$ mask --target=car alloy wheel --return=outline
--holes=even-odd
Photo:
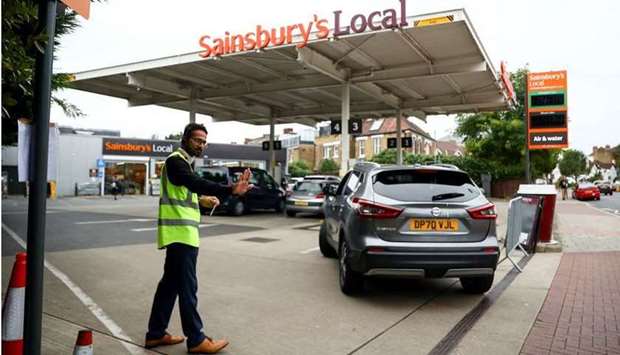
[[[275,211],[278,212],[282,212],[285,208],[285,204],[284,200],[280,199],[276,204]]]
[[[339,259],[339,275],[340,287],[344,287],[349,270],[348,269],[347,259],[349,251],[348,248],[346,241],[341,242],[341,247]]]
[[[354,295],[362,291],[364,282],[363,275],[351,269],[348,259],[349,259],[350,250],[346,241],[347,240],[342,240],[340,248],[339,267],[339,279],[340,287],[342,292],[348,295]]]
[[[245,209],[245,207],[242,201],[237,201],[234,206],[233,213],[237,216],[239,216],[243,214]]]

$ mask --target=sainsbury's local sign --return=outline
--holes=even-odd
[[[138,156],[155,156],[164,157],[169,155],[180,146],[179,142],[173,141],[149,140],[114,138],[103,138],[102,145],[102,151],[104,155],[115,155]]]
[[[333,26],[331,26],[328,19],[320,18],[316,15],[309,21],[276,28],[266,28],[258,24],[254,31],[243,34],[232,34],[227,30],[222,37],[212,37],[208,35],[204,35],[199,38],[199,44],[202,49],[199,55],[204,58],[239,52],[261,49],[287,44],[292,44],[295,36],[299,36],[302,40],[295,45],[299,48],[304,48],[311,39],[325,39],[331,36],[336,37],[353,33],[360,33],[368,30],[375,31],[386,29],[390,29],[407,26],[406,15],[406,0],[399,0],[400,12],[392,8],[374,11],[367,14],[356,14],[347,19],[343,15],[341,10],[334,11]]]

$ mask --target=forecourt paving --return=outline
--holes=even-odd
[[[326,354],[383,353],[387,349],[415,354],[428,353],[464,315],[485,297],[466,295],[455,280],[376,280],[369,283],[368,292],[361,297],[346,297],[338,289],[336,260],[322,257],[317,249],[318,218],[288,218],[263,212],[240,218],[223,216],[205,217],[203,223],[242,229],[231,233],[209,234],[218,226],[208,226],[200,230],[203,236],[198,264],[199,290],[199,306],[208,336],[227,337],[231,342],[226,354],[310,354],[319,351]],[[142,342],[154,291],[163,269],[164,252],[155,249],[155,231],[131,232],[136,228],[148,228],[150,222],[141,221],[75,225],[80,221],[112,221],[153,217],[156,210],[156,199],[130,199],[122,205],[109,200],[87,201],[80,199],[66,199],[57,204],[51,203],[48,225],[47,261],[62,271],[92,299],[133,341]],[[46,271],[45,279],[43,344],[46,354],[62,353],[73,346],[79,325],[94,328],[96,354],[129,353],[119,342],[103,334],[109,332],[75,296],[57,278]],[[496,302],[508,302],[504,307],[493,306],[487,315],[494,315],[495,322],[517,318],[517,326],[497,327],[496,341],[503,339],[502,330],[511,334],[512,343],[501,348],[516,354],[520,348],[519,337],[525,337],[542,302],[541,296],[525,287],[510,293],[521,278],[531,278],[538,288],[545,289],[545,284],[534,279],[547,277],[530,266],[543,256],[536,255],[526,269]],[[5,292],[15,251],[21,248],[3,231],[2,285]],[[20,206],[7,203],[3,213],[3,222],[25,240],[24,214],[19,214]],[[155,349],[166,354],[184,354],[185,345]],[[169,329],[171,333],[182,334],[176,308]],[[500,265],[496,277],[497,284],[511,268],[507,261]],[[468,334],[462,344],[474,350],[483,339],[470,339]],[[484,316],[477,324],[493,326],[493,321]],[[62,245],[64,238],[80,246]],[[68,233],[74,229],[83,241]]]

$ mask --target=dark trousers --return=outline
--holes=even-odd
[[[178,295],[181,321],[184,334],[187,338],[187,347],[191,348],[200,344],[205,339],[202,322],[197,310],[197,291],[196,264],[199,249],[185,244],[175,243],[166,246],[166,256],[163,276],[158,285],[153,302],[146,339],[157,339],[164,336]]]

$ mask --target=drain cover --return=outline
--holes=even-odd
[[[242,239],[242,241],[254,242],[259,243],[267,243],[277,241],[280,239],[269,238],[257,237],[251,237],[253,238]]]

